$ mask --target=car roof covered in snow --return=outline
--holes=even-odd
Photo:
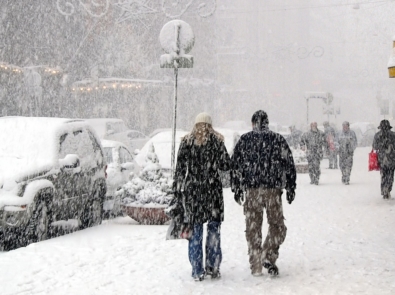
[[[0,117],[0,180],[5,177],[13,176],[23,171],[33,171],[37,168],[50,167],[57,163],[57,152],[59,149],[59,136],[63,133],[69,131],[74,131],[80,128],[87,125],[84,121],[76,119],[58,118],[32,117]]]
[[[126,145],[121,142],[117,141],[109,140],[101,140],[101,143],[104,148],[110,148],[123,147],[127,149],[128,149]]]
[[[155,149],[155,153],[156,153],[159,159],[159,164],[163,167],[161,168],[170,169],[171,167],[171,160],[172,138],[172,130],[160,132],[152,137],[143,147],[138,154],[135,159],[139,166],[144,166],[145,162],[145,158],[148,152],[150,145],[153,144]],[[177,154],[180,142],[182,137],[189,133],[184,131],[177,130],[175,138],[175,158],[177,158]]]
[[[128,128],[125,123],[122,119],[112,118],[94,118],[90,119],[82,119],[84,120],[91,126],[92,126],[97,133],[100,138],[103,138],[106,134],[106,124],[109,123],[114,123],[123,124],[124,126],[123,130],[121,131],[125,131],[129,129]]]

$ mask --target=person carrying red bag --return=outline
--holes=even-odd
[[[392,128],[388,120],[382,120],[379,127],[380,131],[375,134],[373,142],[372,148],[377,151],[378,155],[378,162],[380,167],[381,183],[381,193],[384,199],[389,199],[393,184],[394,179],[395,161],[395,133],[390,130]]]

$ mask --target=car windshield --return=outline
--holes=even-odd
[[[107,164],[109,164],[113,162],[112,149],[113,148],[104,147],[103,149],[104,155],[105,161],[106,159]]]

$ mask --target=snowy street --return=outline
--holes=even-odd
[[[0,252],[0,283],[2,295],[21,294],[95,294],[304,294],[395,294],[395,191],[390,200],[383,200],[380,194],[380,172],[368,172],[367,167],[369,148],[357,148],[349,187],[341,184],[341,170],[328,170],[328,160],[321,161],[322,173],[319,186],[311,185],[307,174],[298,174],[295,202],[290,205],[283,199],[283,203],[288,233],[285,241],[281,248],[278,263],[280,274],[278,278],[270,278],[266,272],[263,277],[253,277],[250,273],[244,229],[244,216],[241,208],[234,200],[230,189],[225,189],[225,221],[222,226],[222,239],[223,259],[221,267],[222,278],[218,280],[193,281],[187,254],[187,240],[165,241],[167,226],[154,226],[140,225],[128,217],[107,221],[98,226],[8,252]]]

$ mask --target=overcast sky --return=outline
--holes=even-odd
[[[255,1],[219,1],[217,15],[224,28],[232,27],[233,33],[230,43],[223,46],[233,46],[235,52],[239,52],[248,57],[238,59],[237,67],[238,87],[248,90],[247,96],[254,101],[246,103],[246,113],[242,115],[248,120],[253,109],[260,108],[268,110],[271,120],[284,124],[306,124],[306,107],[305,92],[331,92],[334,97],[334,104],[340,107],[341,113],[336,119],[339,124],[344,120],[354,121],[378,121],[383,118],[380,114],[376,99],[378,92],[383,99],[389,99],[392,112],[392,94],[395,90],[395,80],[388,78],[387,64],[392,50],[392,38],[395,34],[394,1],[336,1],[310,0],[291,1],[283,0]],[[316,120],[319,124],[328,117],[322,113],[322,102],[311,100],[310,104],[309,121]],[[334,115],[329,120],[335,121]]]

